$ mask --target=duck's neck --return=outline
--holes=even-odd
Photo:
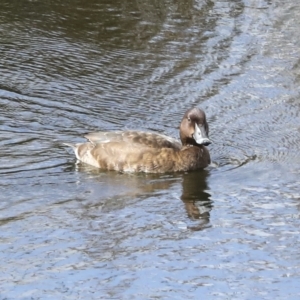
[[[181,142],[183,147],[190,147],[192,146],[201,147],[201,145],[197,144],[195,140],[193,138],[189,137],[181,137]]]
[[[197,145],[188,144],[184,145],[183,145],[182,149],[178,153],[179,157],[178,158],[178,168],[182,169],[183,171],[188,170],[195,170],[199,169],[204,168],[209,164],[210,164],[210,156],[208,151],[206,147],[201,145]]]

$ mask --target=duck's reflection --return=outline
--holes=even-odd
[[[194,230],[200,230],[205,228],[209,226],[210,212],[212,208],[212,202],[210,198],[211,195],[208,192],[207,178],[209,174],[205,169],[201,171],[188,173],[183,175],[182,192],[181,199],[185,206],[186,211],[190,219],[194,221],[199,220],[196,225],[188,228]]]
[[[212,202],[208,190],[207,179],[210,173],[205,170],[195,172],[174,174],[124,174],[112,171],[112,172],[103,171],[84,164],[78,164],[75,168],[79,173],[80,177],[79,181],[86,181],[86,177],[82,178],[82,174],[88,174],[96,180],[89,181],[88,185],[90,190],[88,195],[95,195],[86,202],[86,209],[95,212],[96,207],[101,206],[101,212],[109,212],[117,210],[151,196],[168,193],[175,183],[178,189],[178,184],[182,183],[182,186],[180,198],[184,205],[187,215],[193,224],[187,227],[193,230],[200,230],[209,227],[210,216],[210,212],[212,208]]]

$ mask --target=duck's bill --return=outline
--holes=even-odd
[[[205,128],[204,126],[200,126],[199,128],[198,124],[195,124],[195,131],[193,135],[193,137],[197,144],[201,145],[205,145],[206,146],[210,144],[211,144],[211,142],[209,138],[208,138],[206,133]]]

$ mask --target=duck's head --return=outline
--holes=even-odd
[[[204,145],[206,146],[212,143],[208,137],[209,130],[204,111],[198,108],[193,108],[186,111],[183,117],[180,126],[180,138],[183,146],[190,145]]]

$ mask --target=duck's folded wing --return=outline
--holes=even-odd
[[[177,140],[168,136],[156,133],[149,132],[135,131],[117,131],[113,132],[98,132],[90,133],[85,136],[90,142],[96,144],[100,143],[119,142],[123,142],[131,144],[135,144],[152,148],[166,148],[181,149],[181,143]]]

